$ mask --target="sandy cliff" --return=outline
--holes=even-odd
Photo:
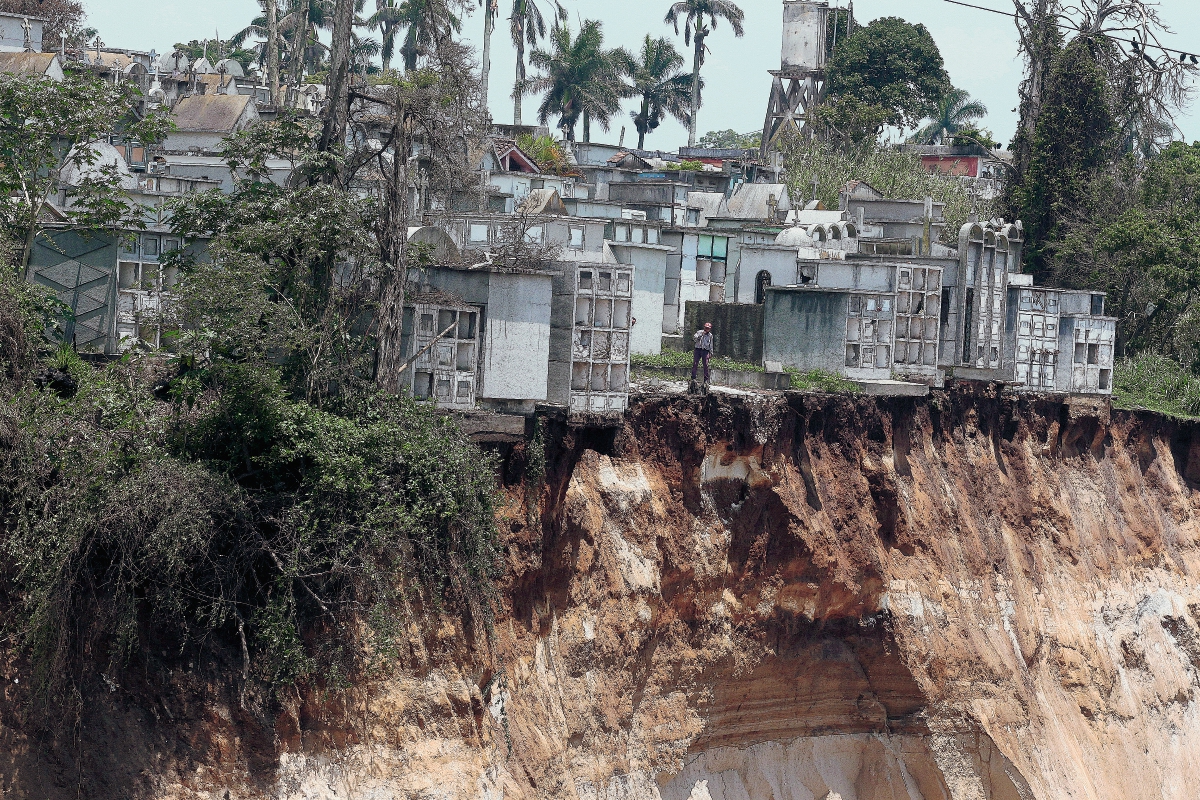
[[[244,710],[236,696],[192,685],[186,676],[116,688],[85,722],[73,754],[21,737],[5,715],[2,797],[208,797],[635,800],[970,800],[1192,798],[1200,796],[1200,428],[1091,405],[1006,397],[984,390],[940,393],[921,400],[803,396],[692,400],[641,398],[616,436],[549,426],[545,486],[511,485],[504,521],[507,567],[492,644],[475,643],[449,617],[413,626],[404,668],[346,692],[294,694]]]

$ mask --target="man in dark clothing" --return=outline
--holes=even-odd
[[[697,369],[700,363],[703,362],[704,383],[708,384],[710,380],[710,358],[714,347],[711,323],[705,323],[703,329],[694,332],[694,357],[691,378],[695,382],[697,375]]]

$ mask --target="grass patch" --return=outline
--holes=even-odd
[[[856,393],[860,391],[856,384],[834,373],[820,369],[804,372],[789,369],[792,389],[803,391],[829,393]],[[635,373],[647,369],[690,369],[692,365],[693,355],[688,352],[673,350],[663,350],[659,355],[636,354],[631,356],[631,365]],[[763,366],[722,357],[712,357],[709,368],[759,373],[766,372]]]
[[[693,362],[693,353],[674,350],[663,350],[659,355],[650,355],[636,354],[631,356],[631,366],[636,370],[640,368],[674,369],[678,368],[691,369]],[[710,360],[710,369],[719,369],[761,373],[766,370],[761,366],[746,362],[741,362],[725,357],[713,356]]]
[[[1200,417],[1200,378],[1190,372],[1171,359],[1159,355],[1143,354],[1117,362],[1115,368],[1113,403],[1115,407],[1129,409],[1148,409],[1175,417],[1192,418]]]
[[[808,372],[790,371],[791,377],[791,385],[793,389],[803,391],[827,393],[856,393],[860,392],[858,385],[834,373],[824,370],[817,369]]]

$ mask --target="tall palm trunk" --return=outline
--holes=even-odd
[[[489,108],[489,79],[491,67],[491,40],[495,27],[495,15],[497,10],[494,5],[495,0],[485,0],[485,27],[482,54],[481,81],[482,107],[486,114]]]
[[[692,77],[689,129],[689,147],[695,147],[697,139],[697,121],[700,104],[700,72],[703,60],[704,46],[704,37],[697,30],[694,40],[695,49],[694,54],[694,63]]]
[[[350,50],[352,29],[354,20],[354,0],[336,0],[334,15],[329,74],[327,80],[328,107],[319,147],[323,151],[335,150],[343,145],[349,112]]]
[[[386,44],[390,38],[392,43],[391,47],[384,47],[385,54],[381,55],[383,72],[387,72],[390,70],[391,52],[394,45],[394,27],[393,23],[383,22],[383,37]]]
[[[591,140],[590,135],[590,113],[586,110],[582,113],[583,123],[583,131],[584,143],[590,143]]]
[[[307,42],[310,8],[308,4],[309,0],[304,0],[305,4],[301,24],[298,29],[292,53],[292,86],[296,93],[296,100],[298,100],[299,88],[303,79],[305,53]]]
[[[277,0],[266,0],[267,31],[268,35],[267,48],[268,48],[267,57],[268,80],[270,87],[272,104],[278,105],[279,101],[280,78],[279,69],[279,36]]]
[[[647,131],[648,123],[650,115],[650,100],[648,96],[643,95],[643,100],[640,111],[640,117],[643,122],[636,124],[638,132],[638,150],[644,150],[644,141]]]
[[[522,102],[525,79],[525,64],[524,59],[525,53],[524,38],[525,24],[524,20],[519,20],[518,24],[520,31],[520,38],[516,40],[517,44],[516,63],[516,75],[513,93],[514,107],[514,126],[522,126]]]

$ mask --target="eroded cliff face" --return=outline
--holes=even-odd
[[[140,719],[150,727],[136,794],[149,797],[444,798],[603,800],[1024,800],[1028,798],[1194,798],[1200,794],[1200,430],[1151,416],[980,391],[948,391],[922,400],[809,396],[639,400],[615,437],[551,425],[545,486],[511,485],[503,524],[508,565],[492,644],[474,646],[450,618],[413,628],[407,668],[346,693],[287,698],[277,719],[253,719],[232,701],[201,699],[178,726],[190,742],[184,758],[171,727],[116,694],[107,717],[124,738]],[[12,796],[41,796],[9,775]]]

